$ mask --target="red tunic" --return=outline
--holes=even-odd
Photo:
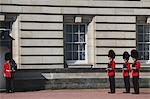
[[[136,62],[132,64],[132,68],[136,68],[134,69],[132,69],[132,76],[139,76],[140,63],[141,62],[137,61]]]
[[[11,70],[10,64],[6,63],[4,65],[4,76],[8,78],[11,77],[11,71],[8,70]]]
[[[114,60],[112,61],[108,64],[108,73],[107,71],[108,75],[109,76],[115,76],[115,70],[114,72],[115,68],[115,61]]]
[[[130,64],[131,63],[128,62],[124,63],[124,65],[126,67],[122,67],[127,69],[125,70],[123,70],[123,76],[131,76],[129,75],[130,69]]]

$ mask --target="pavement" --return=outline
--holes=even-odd
[[[140,94],[136,95],[137,94],[130,94],[132,93],[127,94],[121,93],[125,90],[123,89],[117,89],[115,94],[108,94],[109,89],[74,89],[70,90],[72,89],[62,90],[45,90],[29,92],[22,92],[8,93],[8,94],[3,92],[1,93],[0,94],[0,99],[150,99],[150,88],[144,88],[140,89]],[[133,92],[133,88],[131,91]]]

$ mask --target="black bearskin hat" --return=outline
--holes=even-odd
[[[5,54],[5,61],[13,59],[12,58],[12,54],[9,52]]]
[[[123,59],[129,60],[130,55],[129,54],[126,50],[123,54]]]
[[[131,52],[131,57],[137,59],[138,59],[139,55],[137,50],[133,49]]]
[[[113,60],[115,57],[115,52],[113,50],[109,50],[108,55],[109,58],[110,56]]]

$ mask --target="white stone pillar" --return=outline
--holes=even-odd
[[[11,34],[12,36],[15,40],[12,41],[12,50],[13,58],[17,64],[17,68],[20,68],[20,63],[19,65],[20,61],[20,57],[19,59],[20,53],[20,45],[19,47],[20,43],[19,39],[20,41],[19,36],[20,38],[19,33],[19,15],[16,20],[12,25],[12,29]]]

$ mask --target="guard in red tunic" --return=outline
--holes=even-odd
[[[123,54],[123,58],[125,63],[123,65],[123,70],[122,68],[123,72],[123,75],[125,87],[126,91],[122,93],[130,93],[130,74],[129,76],[130,68],[130,63],[127,61],[129,61],[129,57],[130,57],[129,53],[125,51]]]
[[[13,68],[12,70],[11,62],[12,58],[11,57],[11,53],[6,53],[5,56],[5,60],[6,62],[4,64],[4,76],[6,80],[6,91],[7,93],[14,92],[13,85],[13,75],[12,75],[15,70]]]
[[[131,94],[139,94],[139,76],[140,62],[138,60],[139,55],[138,54],[137,50],[132,50],[131,52],[131,56],[134,62],[132,65],[132,76],[133,80],[132,78],[133,81],[134,93]]]
[[[11,92],[11,72],[12,72],[10,64],[10,60],[6,60],[6,63],[4,63],[4,76],[6,80],[6,91],[7,93]]]
[[[113,50],[109,50],[108,55],[110,63],[109,61],[108,65],[107,70],[108,77],[109,75],[110,88],[110,92],[107,92],[112,94],[115,93],[115,60],[114,62],[115,56],[115,52]]]

